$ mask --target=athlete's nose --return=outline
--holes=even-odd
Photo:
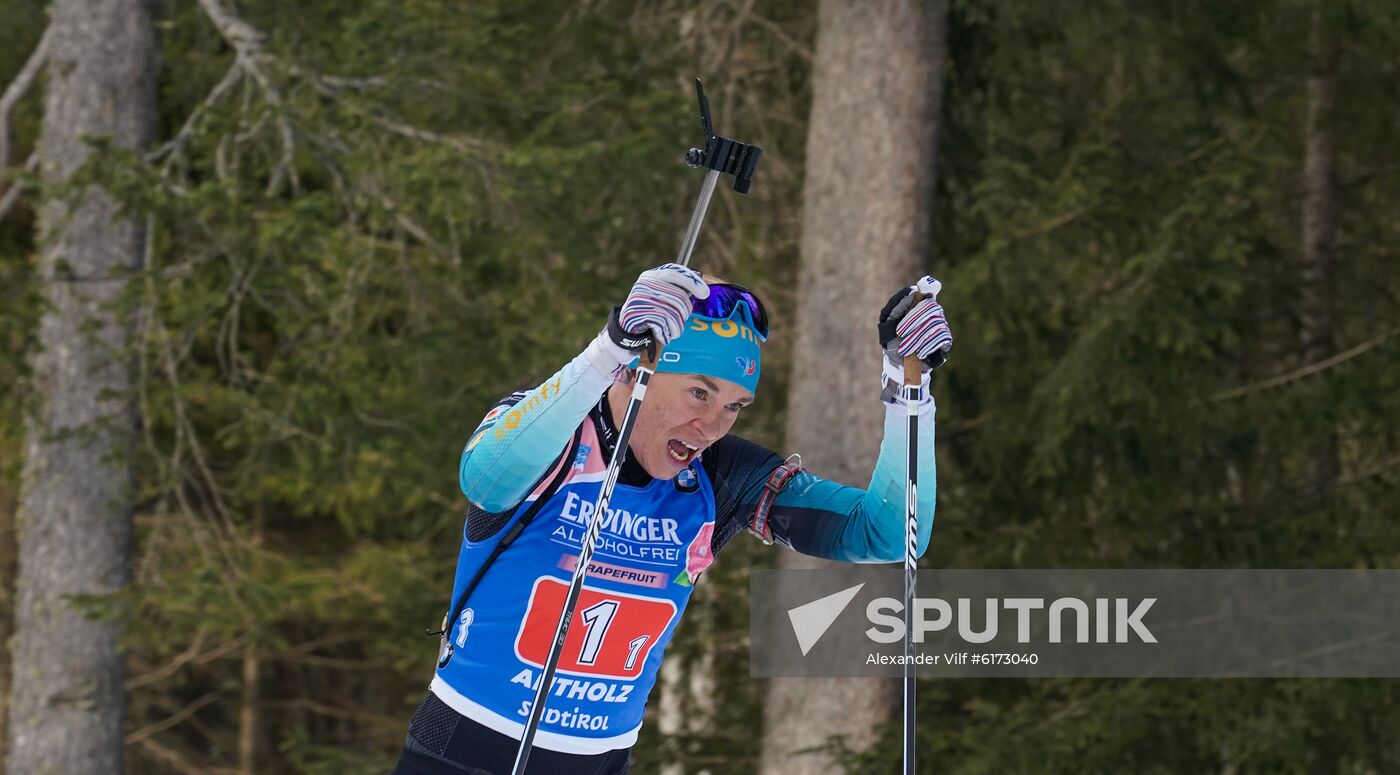
[[[722,410],[707,412],[695,418],[691,425],[700,437],[706,447],[714,443],[723,433]]]

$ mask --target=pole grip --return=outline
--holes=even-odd
[[[904,374],[904,384],[909,385],[920,385],[922,381],[922,373],[923,365],[921,359],[916,356],[905,356],[903,360]],[[912,303],[915,305],[921,301],[930,298],[930,294],[920,293],[916,291],[915,294],[916,300]]]
[[[904,383],[907,385],[920,385],[921,383],[923,365],[921,359],[916,356],[905,356],[903,360],[904,374]]]

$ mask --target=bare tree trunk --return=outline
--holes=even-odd
[[[713,731],[716,686],[715,663],[715,612],[718,588],[711,580],[697,587],[687,610],[687,625],[703,649],[697,657],[682,660],[682,654],[669,655],[662,665],[660,677],[661,691],[658,723],[664,737],[683,735],[691,739],[707,735]],[[661,775],[684,775],[691,772],[701,775],[709,771],[703,768],[688,767],[678,759],[662,765]]]
[[[243,650],[242,669],[242,689],[240,705],[238,747],[239,775],[256,775],[260,740],[260,729],[262,721],[261,706],[261,690],[262,664],[256,633],[250,633],[250,640]],[[263,543],[265,518],[264,504],[260,503],[255,507],[252,529],[252,543],[260,548]]]
[[[39,210],[40,254],[37,271],[46,303],[32,360],[34,392],[26,433],[17,524],[18,564],[8,771],[15,774],[109,775],[123,770],[125,709],[124,659],[118,648],[118,622],[82,616],[72,597],[116,593],[128,580],[132,524],[130,456],[137,420],[131,396],[130,317],[121,302],[130,272],[139,266],[145,236],[138,221],[122,217],[103,189],[93,186],[79,193],[50,195]],[[107,137],[117,147],[141,151],[150,140],[156,111],[154,39],[148,0],[56,0],[51,6],[52,32],[43,123],[38,152],[45,186],[64,184],[90,156],[87,137]]]
[[[1319,362],[1332,354],[1332,329],[1327,286],[1335,232],[1333,119],[1336,84],[1335,74],[1336,54],[1327,26],[1325,11],[1319,8],[1313,12],[1311,23],[1311,73],[1307,83],[1307,107],[1303,180],[1300,325],[1300,349],[1304,365]],[[1315,444],[1308,452],[1305,480],[1310,487],[1323,487],[1337,476],[1338,464],[1334,436],[1329,429],[1316,437]]]
[[[239,754],[239,775],[256,775],[257,769],[260,690],[260,660],[256,645],[250,642],[244,649],[242,665],[242,693],[240,709],[238,750]]]
[[[660,692],[658,727],[663,738],[669,739],[682,733],[684,729],[684,694],[687,689],[684,675],[685,671],[678,654],[672,656],[662,662],[659,674]],[[662,765],[661,775],[684,775],[685,767],[677,761],[673,760]]]
[[[13,632],[14,590],[16,556],[14,525],[16,503],[15,492],[0,481],[0,697],[8,697],[11,671],[10,638]],[[8,728],[9,708],[7,702],[0,702],[0,730]],[[4,738],[0,737],[0,770],[4,767],[7,751]],[[0,450],[0,468],[7,467],[8,461]]]
[[[801,453],[808,468],[835,480],[864,485],[876,458],[883,426],[878,390],[881,357],[875,327],[879,309],[894,290],[917,279],[929,254],[937,140],[945,58],[945,3],[886,0],[822,0],[820,12],[807,152],[797,334],[787,432],[789,448]],[[842,736],[848,746],[859,751],[872,743],[876,726],[889,717],[898,700],[898,681],[859,679],[773,679],[767,696],[761,772],[776,775],[828,774],[838,769],[827,755],[800,752],[826,745],[830,736]],[[824,561],[788,553],[782,559],[783,568],[821,567]]]

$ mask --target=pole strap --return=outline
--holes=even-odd
[[[798,473],[803,470],[800,455],[794,454],[771,473],[764,485],[762,493],[749,526],[749,531],[766,545],[773,544],[772,528],[768,517],[778,496],[792,478]]]

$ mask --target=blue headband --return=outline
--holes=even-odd
[[[693,313],[687,318],[685,330],[662,350],[656,372],[698,374],[728,380],[754,394],[760,375],[760,345],[763,340],[754,328],[751,316],[745,304],[737,304],[727,318],[716,318]]]

